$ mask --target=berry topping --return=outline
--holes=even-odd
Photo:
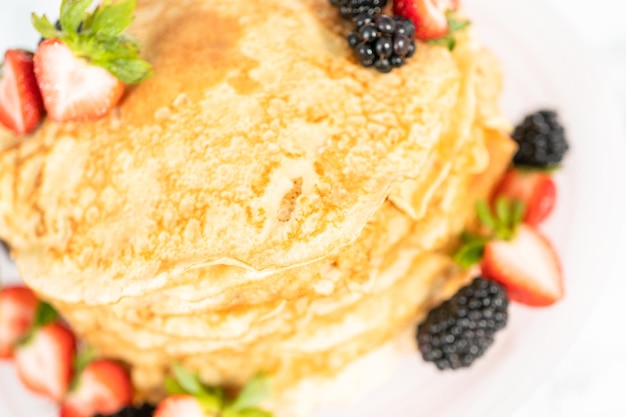
[[[335,6],[343,17],[347,19],[351,19],[361,14],[367,14],[371,16],[381,13],[383,8],[387,5],[388,0],[330,0],[331,5]]]
[[[91,14],[88,10],[93,0],[63,0],[60,12],[60,24],[55,26],[44,16],[32,15],[34,26],[46,40],[40,44],[35,54],[35,72],[46,109],[53,120],[60,121],[94,119],[105,115],[121,98],[125,84],[132,84],[140,82],[151,75],[150,64],[139,58],[139,47],[131,36],[121,33],[132,23],[132,14],[136,6],[136,0],[104,1]]]
[[[507,290],[510,300],[533,306],[548,306],[563,298],[563,280],[559,259],[551,243],[538,231],[532,226],[520,223],[524,216],[523,203],[519,200],[510,201],[503,197],[498,197],[493,212],[483,200],[477,204],[477,212],[482,225],[482,234],[476,235],[464,234],[464,244],[454,256],[455,261],[464,268],[480,262],[483,276],[501,283]]]
[[[542,110],[526,116],[521,124],[516,127],[512,136],[517,143],[519,148],[513,159],[514,164],[518,165],[542,168],[553,168],[559,165],[569,148],[564,129],[560,123],[556,112],[549,110]]]
[[[456,19],[452,12],[456,10],[458,6],[458,1],[454,0],[396,0],[393,4],[394,14],[405,18],[413,22],[415,26],[415,37],[420,40],[446,45],[451,51],[455,45],[454,33],[467,27],[469,22]]]
[[[0,358],[8,358],[12,356],[15,345],[25,336],[31,328],[34,320],[38,304],[38,300],[32,291],[25,287],[5,287],[0,292]]]
[[[414,31],[413,23],[403,18],[380,15],[373,17],[366,15],[361,15],[355,18],[356,30],[348,35],[348,43],[355,52],[361,64],[366,67],[374,67],[382,73],[388,73],[394,68],[404,65],[406,59],[411,57],[415,53],[416,47],[415,41],[410,36]]]
[[[37,326],[26,340],[16,348],[14,357],[16,369],[21,380],[28,389],[56,401],[61,401],[66,393],[72,377],[73,363],[75,352],[75,339],[71,331],[59,323],[52,322],[41,327]]]
[[[4,64],[0,66],[0,123],[18,135],[24,135],[32,132],[39,124],[44,114],[43,104],[34,73],[33,54],[20,50],[12,49],[6,51],[4,58]]]
[[[511,168],[506,173],[496,191],[495,195],[505,197],[511,200],[521,200],[525,205],[526,209],[523,221],[530,225],[537,225],[544,221],[551,213],[555,205],[557,192],[555,183],[548,174],[541,172],[515,169]]]
[[[107,415],[97,414],[93,417],[152,417],[155,411],[155,407],[149,404],[144,404],[140,406],[131,406],[125,407],[116,413]]]
[[[104,414],[118,413],[122,408],[131,404],[133,391],[129,375],[118,363],[107,360],[97,360],[88,364],[80,373],[74,385],[61,406],[60,417],[90,417],[97,413]]]
[[[506,292],[500,284],[479,277],[474,279],[472,283],[462,288],[451,298],[429,312],[425,321],[418,326],[417,334],[418,346],[425,361],[434,362],[439,370],[463,368],[470,366],[477,358],[481,357],[494,341],[494,334],[506,326],[508,317],[507,309],[508,305],[508,300]]]

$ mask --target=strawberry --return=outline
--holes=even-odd
[[[437,39],[445,37],[449,31],[449,24],[446,12],[454,10],[458,7],[458,0],[395,0],[393,6],[394,14],[405,17],[413,22],[416,28],[416,38],[422,40]]]
[[[512,168],[506,172],[494,195],[499,197],[503,196],[511,199],[520,200],[525,204],[526,210],[523,221],[530,225],[538,225],[548,217],[554,208],[556,201],[557,190],[553,180],[547,173],[538,171],[522,171]]]
[[[166,399],[159,404],[154,414],[154,417],[206,417],[206,415],[198,401],[194,396],[186,394],[177,394],[166,398]]]
[[[38,302],[37,298],[31,290],[25,287],[5,287],[0,292],[0,358],[8,358],[12,356],[15,344],[25,336],[31,327],[34,320]]]
[[[96,119],[106,115],[118,102],[124,93],[124,83],[115,77],[104,68],[90,64],[86,60],[76,57],[66,44],[56,39],[47,39],[39,45],[34,57],[36,78],[43,96],[44,104],[50,118],[58,122]]]
[[[34,74],[33,54],[25,51],[14,49],[6,50],[4,59],[3,72],[0,76],[0,123],[18,135],[24,135],[32,132],[39,124],[44,114],[42,98]]]
[[[25,386],[34,392],[48,397],[56,401],[60,401],[66,393],[72,377],[73,365],[76,344],[74,336],[70,330],[58,323],[53,322],[40,327],[35,328],[31,335],[21,344],[17,346],[14,356],[18,374]]]
[[[560,263],[555,251],[550,242],[533,227],[522,224],[517,227],[514,237],[508,240],[497,239],[485,243],[482,264],[482,274],[487,278],[492,279],[502,284],[507,290],[510,299],[531,306],[548,306],[563,298],[564,293],[563,280]]]
[[[75,387],[66,397],[61,406],[60,417],[90,417],[96,414],[110,415],[117,412],[124,407],[131,404],[133,392],[130,378],[126,370],[117,363],[109,360],[96,360],[87,365],[78,377]]]
[[[118,103],[125,89],[124,85],[138,83],[152,75],[150,64],[139,58],[139,48],[137,42],[129,35],[122,33],[132,22],[137,0],[105,1],[89,12],[91,1],[62,0],[60,11],[59,25],[55,26],[44,16],[32,15],[33,25],[45,40],[39,45],[34,57],[34,69],[45,107],[52,119],[58,121],[75,121],[96,119],[105,115]]]

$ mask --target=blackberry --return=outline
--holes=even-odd
[[[557,112],[549,110],[541,110],[526,116],[521,124],[516,127],[513,134],[513,138],[518,144],[519,148],[513,159],[514,164],[518,165],[542,168],[552,168],[557,166],[562,160],[569,148],[565,135],[564,127],[559,123]]]
[[[382,14],[371,16],[367,14],[360,14],[354,18],[356,29],[347,36],[348,43],[355,53],[361,64],[365,67],[373,67],[382,73],[386,73],[405,64],[406,60],[415,54],[416,44],[413,38],[415,28],[412,22],[407,19],[397,16],[393,17]]]
[[[462,288],[451,298],[429,312],[427,318],[418,326],[417,335],[418,347],[425,361],[433,362],[440,370],[461,368],[470,366],[477,358],[481,357],[494,341],[494,334],[506,326],[508,315],[507,311],[508,299],[505,289],[498,283],[479,277],[474,279],[472,283]]]
[[[331,5],[335,6],[343,17],[350,20],[360,14],[366,14],[373,16],[381,13],[383,8],[387,5],[388,0],[330,0]]]
[[[155,411],[155,407],[149,404],[145,404],[136,407],[130,406],[126,407],[116,413],[111,415],[105,416],[98,414],[93,417],[152,417]]]

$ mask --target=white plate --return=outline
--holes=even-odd
[[[466,7],[483,41],[496,51],[505,66],[506,90],[503,105],[512,120],[518,122],[524,113],[546,106],[557,109],[566,126],[572,146],[565,168],[558,174],[559,198],[557,210],[545,228],[561,255],[566,278],[566,299],[553,308],[535,310],[513,305],[510,314],[510,323],[487,355],[470,369],[439,374],[432,365],[421,362],[417,354],[402,359],[391,381],[353,405],[322,410],[317,417],[378,417],[391,415],[441,417],[505,417],[516,409],[570,345],[593,305],[604,282],[617,274],[614,260],[617,241],[624,233],[616,228],[618,217],[626,206],[623,192],[616,193],[615,181],[625,177],[622,160],[626,152],[621,122],[615,105],[608,95],[601,76],[575,36],[542,1],[465,0]],[[0,51],[10,45],[28,46],[36,43],[37,35],[27,30],[29,10],[45,11],[53,15],[58,1],[40,2],[23,0],[0,4]],[[12,367],[0,365],[0,417],[54,417],[56,412],[53,406],[26,393],[14,376]]]

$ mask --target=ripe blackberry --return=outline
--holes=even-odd
[[[93,417],[152,417],[155,411],[155,407],[149,404],[145,404],[136,407],[130,406],[126,407],[116,413],[111,415],[105,416],[98,414]]]
[[[551,168],[556,166],[561,162],[569,147],[565,135],[564,128],[560,123],[556,112],[549,110],[541,110],[526,116],[521,124],[516,127],[513,134],[513,139],[518,143],[519,148],[513,159],[514,164],[542,168]]]
[[[371,16],[381,13],[383,8],[387,5],[388,0],[330,0],[331,5],[337,7],[343,18],[351,19],[360,14],[368,14]]]
[[[472,283],[462,288],[451,298],[429,312],[425,321],[418,326],[417,335],[418,347],[425,361],[434,362],[439,370],[468,367],[487,350],[494,340],[494,334],[506,326],[508,315],[507,311],[508,299],[505,289],[498,283],[479,277],[474,279]]]
[[[416,48],[416,44],[412,35],[416,31],[413,23],[407,19],[397,16],[393,17],[382,14],[375,16],[371,16],[367,14],[359,14],[354,20],[357,29],[350,33],[347,38],[350,46],[355,52],[361,64],[365,67],[374,67],[382,73],[388,73],[394,68],[404,65],[406,59],[414,55]]]

